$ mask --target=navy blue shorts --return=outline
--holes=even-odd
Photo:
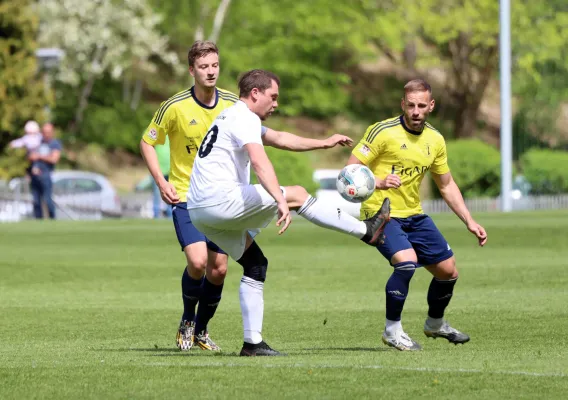
[[[187,203],[182,203],[175,204],[172,211],[173,221],[177,237],[182,250],[188,245],[199,242],[205,242],[208,249],[221,254],[227,254],[222,250],[195,227],[191,221],[187,207]]]
[[[417,255],[418,263],[422,266],[436,264],[453,256],[453,252],[447,242],[430,217],[424,214],[420,214],[406,218],[391,218],[390,222],[386,225],[384,233],[386,237],[384,244],[377,246],[377,248],[386,259],[390,262],[393,255],[402,250],[413,248]]]

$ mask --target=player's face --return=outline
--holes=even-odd
[[[259,91],[257,93],[257,114],[262,121],[266,120],[278,106],[279,87],[273,79],[272,86],[264,91],[264,93]]]
[[[406,124],[413,130],[418,131],[422,130],[428,116],[433,110],[436,102],[431,98],[431,94],[427,91],[420,91],[418,92],[411,92],[406,94],[402,101],[402,111],[403,109]]]
[[[219,74],[219,58],[217,53],[211,53],[206,55],[195,60],[194,66],[189,68],[191,74],[195,79],[195,84],[202,87],[207,88],[211,88],[215,87]]]

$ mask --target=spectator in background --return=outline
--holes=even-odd
[[[21,138],[13,140],[9,143],[10,148],[25,148],[29,152],[27,153],[37,150],[40,145],[42,141],[42,136],[39,125],[35,120],[29,120],[24,127],[24,134]]]
[[[170,162],[170,153],[169,140],[168,136],[166,136],[164,145],[156,145],[155,148],[157,155],[160,169],[167,182],[169,178]],[[162,212],[161,208],[164,204],[166,207],[166,215],[168,218],[172,217],[172,206],[163,202],[161,198],[160,192],[159,188],[152,178],[153,202],[153,210],[154,218],[162,218]]]
[[[33,198],[33,203],[34,215],[36,219],[43,219],[42,204],[42,199],[46,203],[50,219],[55,219],[55,205],[52,198],[52,181],[51,174],[60,158],[62,146],[60,142],[54,136],[54,126],[50,123],[45,123],[42,127],[42,140],[40,146],[35,150],[30,152],[28,156],[31,163],[30,175],[31,181],[30,185]]]

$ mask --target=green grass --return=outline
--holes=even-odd
[[[175,350],[174,337],[181,310],[180,278],[184,263],[170,221],[43,222],[0,225],[0,399],[44,398],[228,398],[232,399],[397,398],[463,399],[468,398],[565,398],[568,391],[568,330],[567,213],[486,214],[478,216],[489,232],[489,244],[482,249],[453,215],[433,216],[457,255],[460,279],[447,314],[451,324],[472,335],[472,342],[458,347],[441,340],[426,340],[421,330],[427,308],[425,299],[430,277],[423,269],[415,274],[403,316],[405,330],[423,345],[423,352],[403,353],[386,348],[380,341],[384,320],[384,285],[391,269],[377,251],[351,238],[310,225],[297,217],[287,233],[277,238],[275,226],[268,227],[258,240],[270,262],[265,292],[264,338],[275,348],[288,353],[289,357],[248,359],[236,357],[243,340],[238,295],[241,266],[231,261],[223,299],[209,330],[224,352],[216,356],[196,349],[184,354]]]

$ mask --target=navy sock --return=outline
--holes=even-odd
[[[394,270],[386,285],[386,319],[393,321],[400,321],[403,308],[409,289],[409,284],[416,268],[416,263],[412,262],[402,262],[394,265],[393,264]]]
[[[195,317],[195,312],[196,306],[202,293],[202,287],[204,278],[197,280],[190,277],[187,271],[187,268],[184,268],[181,282],[182,290],[182,294],[184,309],[182,320],[189,321],[194,321]]]
[[[207,325],[211,319],[213,317],[220,302],[223,288],[223,284],[219,285],[212,284],[209,280],[205,278],[202,295],[200,299],[196,317],[196,321],[195,330],[196,334],[206,331]]]
[[[455,284],[456,284],[457,278],[448,280],[440,280],[433,278],[428,290],[427,299],[429,307],[428,316],[435,319],[443,318],[444,312],[452,297]]]

